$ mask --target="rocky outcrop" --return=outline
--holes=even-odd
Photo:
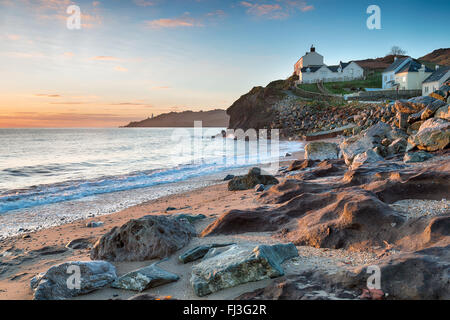
[[[340,146],[344,158],[347,165],[351,165],[355,157],[368,151],[377,148],[384,149],[383,141],[393,141],[398,139],[407,137],[407,135],[399,130],[393,130],[391,126],[383,122],[380,122],[375,125],[357,135],[351,137],[342,142]]]
[[[259,184],[266,185],[275,185],[279,183],[277,179],[270,175],[261,175],[261,168],[253,168],[249,170],[248,175],[234,177],[228,184],[228,190],[231,191],[247,190],[255,188],[255,186]]]
[[[100,261],[82,262],[79,261],[63,263],[52,267],[45,272],[35,277],[31,281],[31,287],[34,291],[34,300],[60,300],[69,299],[81,295],[86,294],[106,286],[115,281],[117,277],[115,267],[111,264],[104,261]]]
[[[131,220],[119,228],[114,228],[98,240],[91,252],[91,259],[100,259],[110,261],[142,261],[167,257],[176,251],[184,247],[195,234],[194,227],[187,221],[183,219],[175,219],[164,216],[153,216],[149,215],[135,220]]]
[[[305,158],[308,160],[320,160],[320,161],[332,159],[339,159],[339,155],[340,151],[338,146],[336,143],[322,142],[310,142],[305,147]]]
[[[274,106],[285,98],[286,94],[284,91],[289,88],[289,83],[282,80],[270,83],[267,87],[255,87],[248,93],[242,96],[227,109],[227,113],[230,117],[229,126],[230,129],[241,129],[245,131],[249,129],[253,129],[257,130],[261,129],[270,128],[270,125],[274,120],[276,116],[276,112]]]
[[[298,252],[296,248],[293,244],[280,244],[272,246],[262,245],[256,247],[243,245],[234,245],[227,250],[210,258],[204,260],[192,268],[191,284],[196,294],[201,297],[215,292],[241,284],[265,279],[278,277],[284,275],[284,271],[281,265],[285,260],[298,256]]]
[[[422,150],[429,151],[443,150],[445,148],[450,144],[450,122],[442,119],[436,118],[431,118],[423,123],[420,128],[416,135],[412,136],[407,141],[412,145]]]
[[[141,292],[148,289],[166,284],[172,282],[176,281],[180,278],[177,275],[159,268],[156,263],[149,266],[128,273],[118,278],[111,286],[114,288],[135,291]]]
[[[371,163],[365,163],[358,168],[345,171],[340,165],[336,165],[336,170],[333,174],[323,175],[319,181],[316,176],[309,180],[297,179],[293,176],[288,176],[278,185],[263,193],[259,198],[266,204],[280,204],[275,207],[262,207],[249,210],[234,210],[227,212],[202,231],[203,236],[273,231],[276,236],[299,245],[332,248],[357,248],[371,246],[384,246],[384,242],[395,243],[404,248],[414,245],[418,249],[429,246],[427,230],[431,217],[423,217],[419,219],[406,219],[403,214],[393,209],[389,204],[405,199],[419,199],[440,200],[447,197],[450,189],[450,164],[442,159],[420,167],[411,168],[402,162],[386,161]],[[338,181],[336,174],[340,174],[342,178]],[[314,172],[315,168],[306,170]],[[325,176],[333,179],[323,179]]]

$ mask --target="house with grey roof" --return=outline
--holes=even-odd
[[[395,73],[395,82],[400,90],[422,90],[422,84],[424,80],[430,76],[434,71],[419,62],[415,60],[411,60],[405,64],[398,70]]]
[[[395,81],[395,74],[401,69],[408,63],[413,59],[410,57],[401,58],[395,57],[393,63],[387,68],[382,72],[382,88],[384,89],[395,88],[397,85]]]
[[[450,67],[441,67],[437,65],[435,71],[427,78],[423,81],[422,86],[422,95],[426,96],[432,93],[437,90],[445,83],[450,80]]]
[[[341,61],[338,65],[327,66],[323,62],[323,56],[317,53],[314,46],[312,46],[310,52],[307,52],[294,66],[294,73],[299,76],[298,83],[336,82],[347,81],[358,79],[362,79],[364,75],[364,70],[356,62],[349,62],[345,63]]]

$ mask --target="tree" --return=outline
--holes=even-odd
[[[392,46],[391,51],[388,53],[391,55],[397,56],[398,55],[404,55],[408,52],[405,50],[404,50],[398,46]]]

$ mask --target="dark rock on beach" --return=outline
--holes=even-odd
[[[253,168],[249,170],[248,175],[234,177],[228,184],[228,191],[236,191],[253,189],[256,185],[260,184],[265,185],[274,185],[278,184],[278,180],[271,175],[263,175],[260,168]]]
[[[53,266],[44,273],[34,277],[31,281],[31,287],[34,291],[34,300],[60,300],[69,299],[81,295],[86,294],[106,286],[116,280],[116,271],[113,265],[104,261],[93,261],[91,262],[68,262]],[[76,278],[78,271],[80,276],[78,280]],[[73,275],[73,280],[72,282],[69,275]],[[70,283],[74,287],[69,287]]]
[[[193,226],[187,221],[183,219],[175,219],[164,216],[153,216],[149,215],[135,220],[131,220],[119,228],[114,228],[98,240],[91,252],[91,259],[96,260],[100,259],[110,261],[142,261],[167,257],[176,251],[184,247],[196,233]]]

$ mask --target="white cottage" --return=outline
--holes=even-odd
[[[450,67],[442,67],[436,66],[436,71],[431,74],[428,78],[426,78],[422,84],[422,95],[425,96],[430,94],[439,89],[443,84],[449,80],[450,80]]]
[[[395,81],[395,74],[401,69],[408,63],[413,60],[412,59],[411,57],[399,58],[395,57],[393,63],[387,68],[383,71],[382,76],[382,88],[385,89],[393,88],[397,86],[396,82]]]
[[[349,63],[340,62],[339,65],[329,66],[325,65],[324,62],[323,56],[316,52],[314,46],[312,46],[310,52],[308,52],[301,58],[297,62],[294,66],[294,73],[300,77],[298,83],[316,83],[321,81],[326,82],[331,82],[348,81],[358,79],[362,79],[364,76],[364,70],[356,62],[347,62]]]

